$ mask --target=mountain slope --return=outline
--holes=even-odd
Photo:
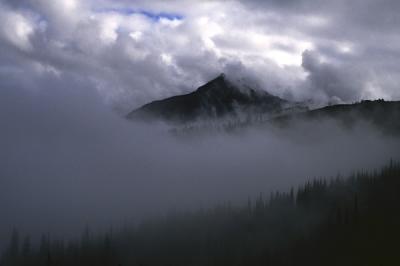
[[[278,97],[271,95],[267,92],[253,89],[245,86],[240,88],[227,80],[224,74],[221,75],[202,86],[192,93],[172,97],[162,100],[152,102],[141,107],[128,114],[128,119],[159,119],[178,122],[189,122],[201,119],[218,118],[226,116],[238,116],[241,114],[266,114],[275,113],[281,111],[288,102]]]

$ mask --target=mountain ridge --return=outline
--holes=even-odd
[[[222,74],[189,93],[151,102],[127,114],[127,119],[148,121],[159,120],[173,123],[175,133],[182,130],[178,128],[183,124],[185,132],[200,131],[214,127],[226,128],[230,131],[237,129],[246,128],[250,126],[271,125],[287,127],[294,124],[298,121],[318,122],[326,120],[336,120],[342,125],[351,127],[361,121],[374,125],[386,132],[398,134],[400,130],[400,102],[379,100],[365,100],[350,104],[331,105],[310,110],[304,103],[291,102],[272,95],[265,91],[252,88],[246,85],[238,85],[229,80]],[[217,124],[214,119],[219,119]]]

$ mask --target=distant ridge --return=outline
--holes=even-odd
[[[252,119],[232,121],[227,121],[223,123],[203,124],[180,127],[176,127],[170,130],[175,136],[182,137],[198,136],[204,134],[208,134],[212,132],[224,132],[229,133],[236,132],[240,132],[249,128],[283,128],[291,130],[295,130],[299,123],[311,127],[327,125],[323,122],[349,129],[362,125],[361,128],[373,128],[377,130],[376,132],[385,135],[400,136],[400,101],[385,101],[380,99],[378,100],[365,100],[350,104],[346,104],[332,105],[317,109],[300,112],[290,112],[275,116],[268,119],[262,120],[256,118]]]
[[[328,106],[302,113],[285,115],[278,117],[272,120],[275,124],[286,125],[290,125],[294,120],[299,121],[305,121],[312,122],[328,120],[328,119],[335,120],[346,126],[351,127],[361,121],[366,122],[384,131],[399,134],[400,132],[400,101],[386,101],[382,99],[376,100],[363,100],[359,102],[351,104],[341,104]]]

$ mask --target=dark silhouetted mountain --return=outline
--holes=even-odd
[[[161,100],[151,102],[128,114],[128,119],[159,119],[177,122],[191,122],[199,119],[222,118],[220,117],[231,116],[236,117],[241,115],[256,114],[261,114],[265,115],[277,113],[291,104],[287,101],[261,90],[257,90],[244,85],[236,85],[227,79],[223,73],[221,75],[202,86],[192,93],[176,96]]]

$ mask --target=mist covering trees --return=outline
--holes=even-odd
[[[249,200],[241,206],[236,206],[226,203],[211,209],[205,209],[189,212],[175,212],[160,218],[147,221],[139,225],[117,231],[110,230],[102,235],[93,235],[88,227],[84,231],[80,241],[67,243],[61,240],[56,240],[44,235],[37,246],[32,246],[29,236],[22,239],[17,230],[13,231],[8,248],[3,253],[0,265],[4,266],[99,265],[109,266],[114,265],[399,265],[400,255],[397,250],[400,237],[400,163],[391,162],[379,171],[369,172],[358,172],[346,178],[341,177],[311,180],[297,189],[286,192],[275,192],[268,195],[261,194]]]

